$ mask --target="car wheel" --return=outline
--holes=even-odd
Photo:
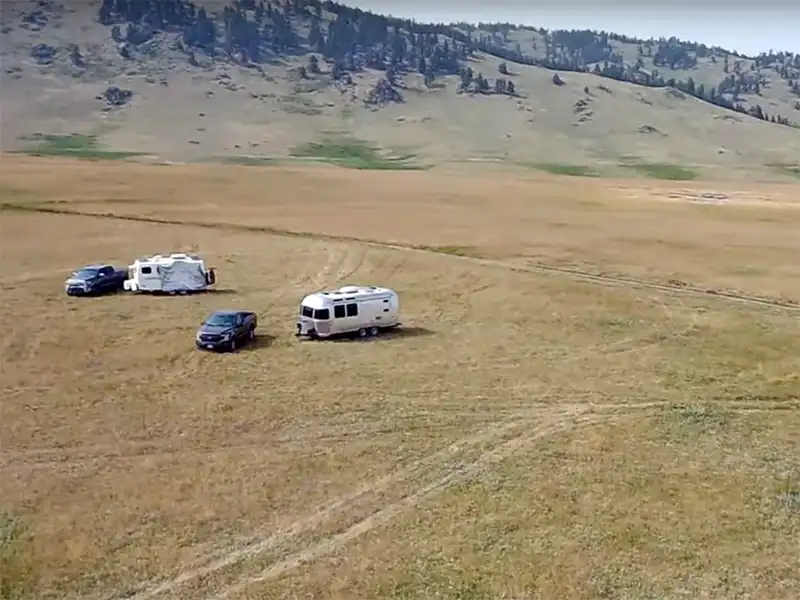
[[[251,328],[248,333],[248,338],[250,341],[254,340],[256,336],[255,329],[253,328]]]
[[[237,348],[236,341],[235,339],[232,339],[230,343],[230,350],[231,352],[235,352]]]

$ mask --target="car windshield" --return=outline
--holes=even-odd
[[[234,326],[236,322],[236,316],[231,314],[214,314],[207,319],[204,324],[211,326]]]
[[[74,273],[73,277],[81,279],[86,279],[94,277],[98,274],[99,269],[93,268],[83,268]]]

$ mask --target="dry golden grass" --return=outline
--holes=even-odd
[[[800,202],[795,185],[667,182],[560,177],[515,171],[483,174],[477,166],[440,172],[365,172],[334,168],[266,168],[207,165],[175,165],[168,167],[121,163],[103,165],[57,160],[44,161],[13,157],[0,163],[0,175],[15,203],[45,204],[53,209],[211,224],[221,223],[420,246],[508,261],[521,265],[540,262],[610,274],[623,274],[661,283],[679,281],[716,289],[800,301],[800,265],[797,261]],[[180,243],[192,244],[192,233],[182,237]]]
[[[599,597],[796,598],[800,590],[798,538],[800,527],[797,313],[705,296],[591,283],[507,268],[537,260],[662,282],[677,278],[705,287],[800,300],[796,261],[800,212],[789,187],[713,188],[756,203],[701,206],[658,196],[675,186],[535,177],[512,180],[502,174],[354,173],[349,171],[95,164],[4,157],[0,162],[3,362],[0,434],[0,506],[24,529],[0,550],[5,587],[25,598],[358,598],[595,598]],[[169,299],[126,295],[84,300],[65,298],[60,285],[71,267],[104,259],[123,265],[143,253],[193,248],[220,269],[218,293]],[[292,335],[297,302],[305,292],[347,281],[385,284],[400,291],[405,332],[368,342],[300,343]],[[261,339],[235,356],[195,352],[191,335],[204,314],[221,307],[251,308],[260,314]],[[110,215],[303,231],[309,235],[123,220]],[[359,243],[357,236],[388,244],[439,247],[438,253]],[[106,218],[25,211],[19,207],[107,214]]]

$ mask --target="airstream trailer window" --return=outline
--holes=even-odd
[[[153,272],[152,271],[151,267],[147,266],[142,266],[140,269],[141,273],[145,275],[149,275]]]
[[[300,310],[301,315],[304,317],[309,318],[313,318],[313,309],[309,307],[301,305]]]
[[[318,309],[314,311],[314,319],[319,320],[330,320],[330,312],[327,308],[325,309]]]
[[[336,305],[334,305],[334,318],[338,319],[343,318],[345,318],[345,309],[344,305],[340,304]]]

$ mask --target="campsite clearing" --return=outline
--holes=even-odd
[[[601,597],[799,597],[800,513],[800,339],[797,334],[800,294],[800,208],[795,187],[596,180],[525,173],[352,172],[348,170],[75,162],[3,156],[0,252],[4,257],[0,442],[0,500],[3,586],[22,597],[168,599],[497,597],[586,599]],[[156,251],[198,251],[218,269],[216,291],[182,298],[121,295],[87,299],[64,298],[62,281],[72,266],[101,260],[118,263]],[[347,283],[386,285],[400,293],[403,329],[368,341],[304,343],[293,337],[299,300],[308,292]],[[257,309],[260,336],[235,355],[195,353],[191,336],[202,317],[221,307]],[[704,194],[725,195],[727,203],[693,202]]]

